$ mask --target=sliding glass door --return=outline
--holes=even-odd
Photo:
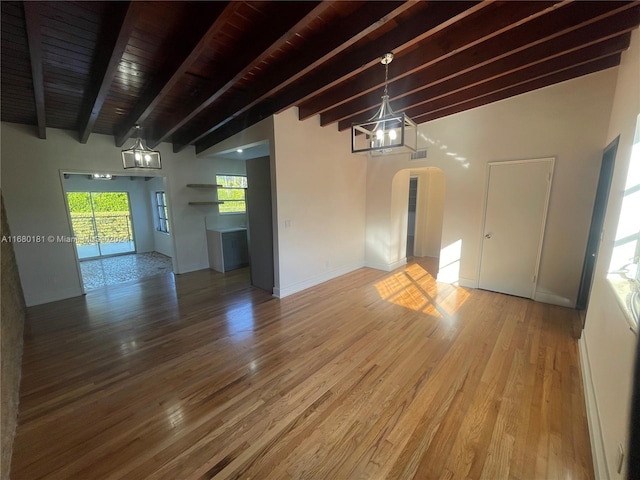
[[[83,259],[135,252],[135,245],[128,192],[68,192],[67,196],[75,241],[79,259]]]

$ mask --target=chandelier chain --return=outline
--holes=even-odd
[[[388,84],[388,63],[385,63],[385,80],[384,95],[387,96],[388,94],[387,86]]]

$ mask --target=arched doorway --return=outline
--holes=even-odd
[[[428,257],[439,258],[442,245],[442,231],[443,227],[446,180],[444,172],[435,166],[416,169],[405,169],[397,172],[392,181],[392,199],[404,200],[396,202],[391,215],[396,219],[390,223],[398,228],[397,234],[398,242],[404,249],[404,257]]]

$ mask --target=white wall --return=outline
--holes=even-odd
[[[465,286],[476,286],[480,257],[481,233],[488,162],[556,156],[556,162],[536,298],[542,301],[568,306],[575,305],[603,144],[605,139],[615,84],[616,69],[608,70],[583,77],[423,124],[419,125],[419,144],[428,147],[428,159],[410,162],[407,155],[369,159],[367,187],[367,265],[392,265],[401,260],[386,233],[395,220],[390,217],[389,206],[393,199],[392,180],[400,170],[431,166],[439,167],[446,176],[446,188],[442,248],[461,245],[458,280]]]
[[[140,177],[123,177],[116,177],[110,180],[97,180],[89,179],[87,175],[71,175],[64,180],[65,192],[125,192],[129,193],[129,199],[136,250],[138,253],[154,251],[155,247],[153,221],[151,215],[150,201],[144,179]]]
[[[607,136],[600,146],[600,151],[616,137],[620,136],[610,194],[606,212],[602,241],[599,249],[592,290],[587,312],[586,323],[580,345],[589,403],[590,427],[593,439],[592,445],[597,461],[596,477],[617,479],[625,476],[616,472],[616,451],[618,444],[627,445],[634,352],[636,339],[615,299],[611,287],[606,279],[606,274],[611,258],[633,141],[636,119],[640,111],[640,30],[634,30],[630,48],[623,56],[618,74],[614,101]]]
[[[366,172],[366,157],[350,154],[350,132],[339,133],[334,127],[320,128],[318,116],[299,122],[296,107],[274,116],[274,155],[277,184],[276,194],[277,214],[275,218],[277,223],[279,283],[274,290],[274,294],[282,297],[361,267],[364,263]]]
[[[146,189],[146,195],[150,209],[150,216],[152,220],[153,250],[169,257],[174,257],[173,244],[171,234],[159,231],[159,223],[157,219],[157,206],[155,192],[166,192],[166,179],[163,177],[157,177],[144,182]],[[169,219],[172,217],[170,201],[167,197]]]
[[[66,212],[60,171],[80,173],[99,172],[123,175],[120,149],[114,146],[113,137],[95,134],[91,135],[87,144],[77,142],[77,133],[47,128],[47,140],[39,140],[32,127],[2,122],[2,186],[9,224],[14,235],[72,236]],[[181,273],[208,268],[205,228],[205,216],[211,213],[210,208],[187,205],[194,192],[186,187],[186,183],[203,183],[202,178],[211,178],[216,174],[211,163],[208,159],[196,159],[192,147],[174,155],[170,144],[160,144],[163,166],[159,171],[137,171],[138,174],[166,176],[171,226],[174,233],[172,237],[175,247],[174,272]],[[15,252],[27,305],[33,305],[81,295],[80,277],[75,261],[74,247],[71,243],[46,242],[35,244],[16,244]],[[137,173],[132,169],[126,171],[127,176]]]

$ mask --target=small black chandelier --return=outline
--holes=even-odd
[[[394,113],[389,104],[388,88],[388,66],[394,58],[393,53],[388,53],[381,57],[380,61],[385,67],[385,83],[381,106],[374,116],[367,121],[352,124],[351,132],[352,142],[352,153],[360,153],[375,156],[389,155],[403,153],[414,153],[417,148],[417,126],[405,113]]]
[[[131,148],[122,151],[123,168],[161,169],[161,161],[160,152],[152,150],[145,146],[140,135],[141,126],[135,125],[137,138],[134,144]]]

